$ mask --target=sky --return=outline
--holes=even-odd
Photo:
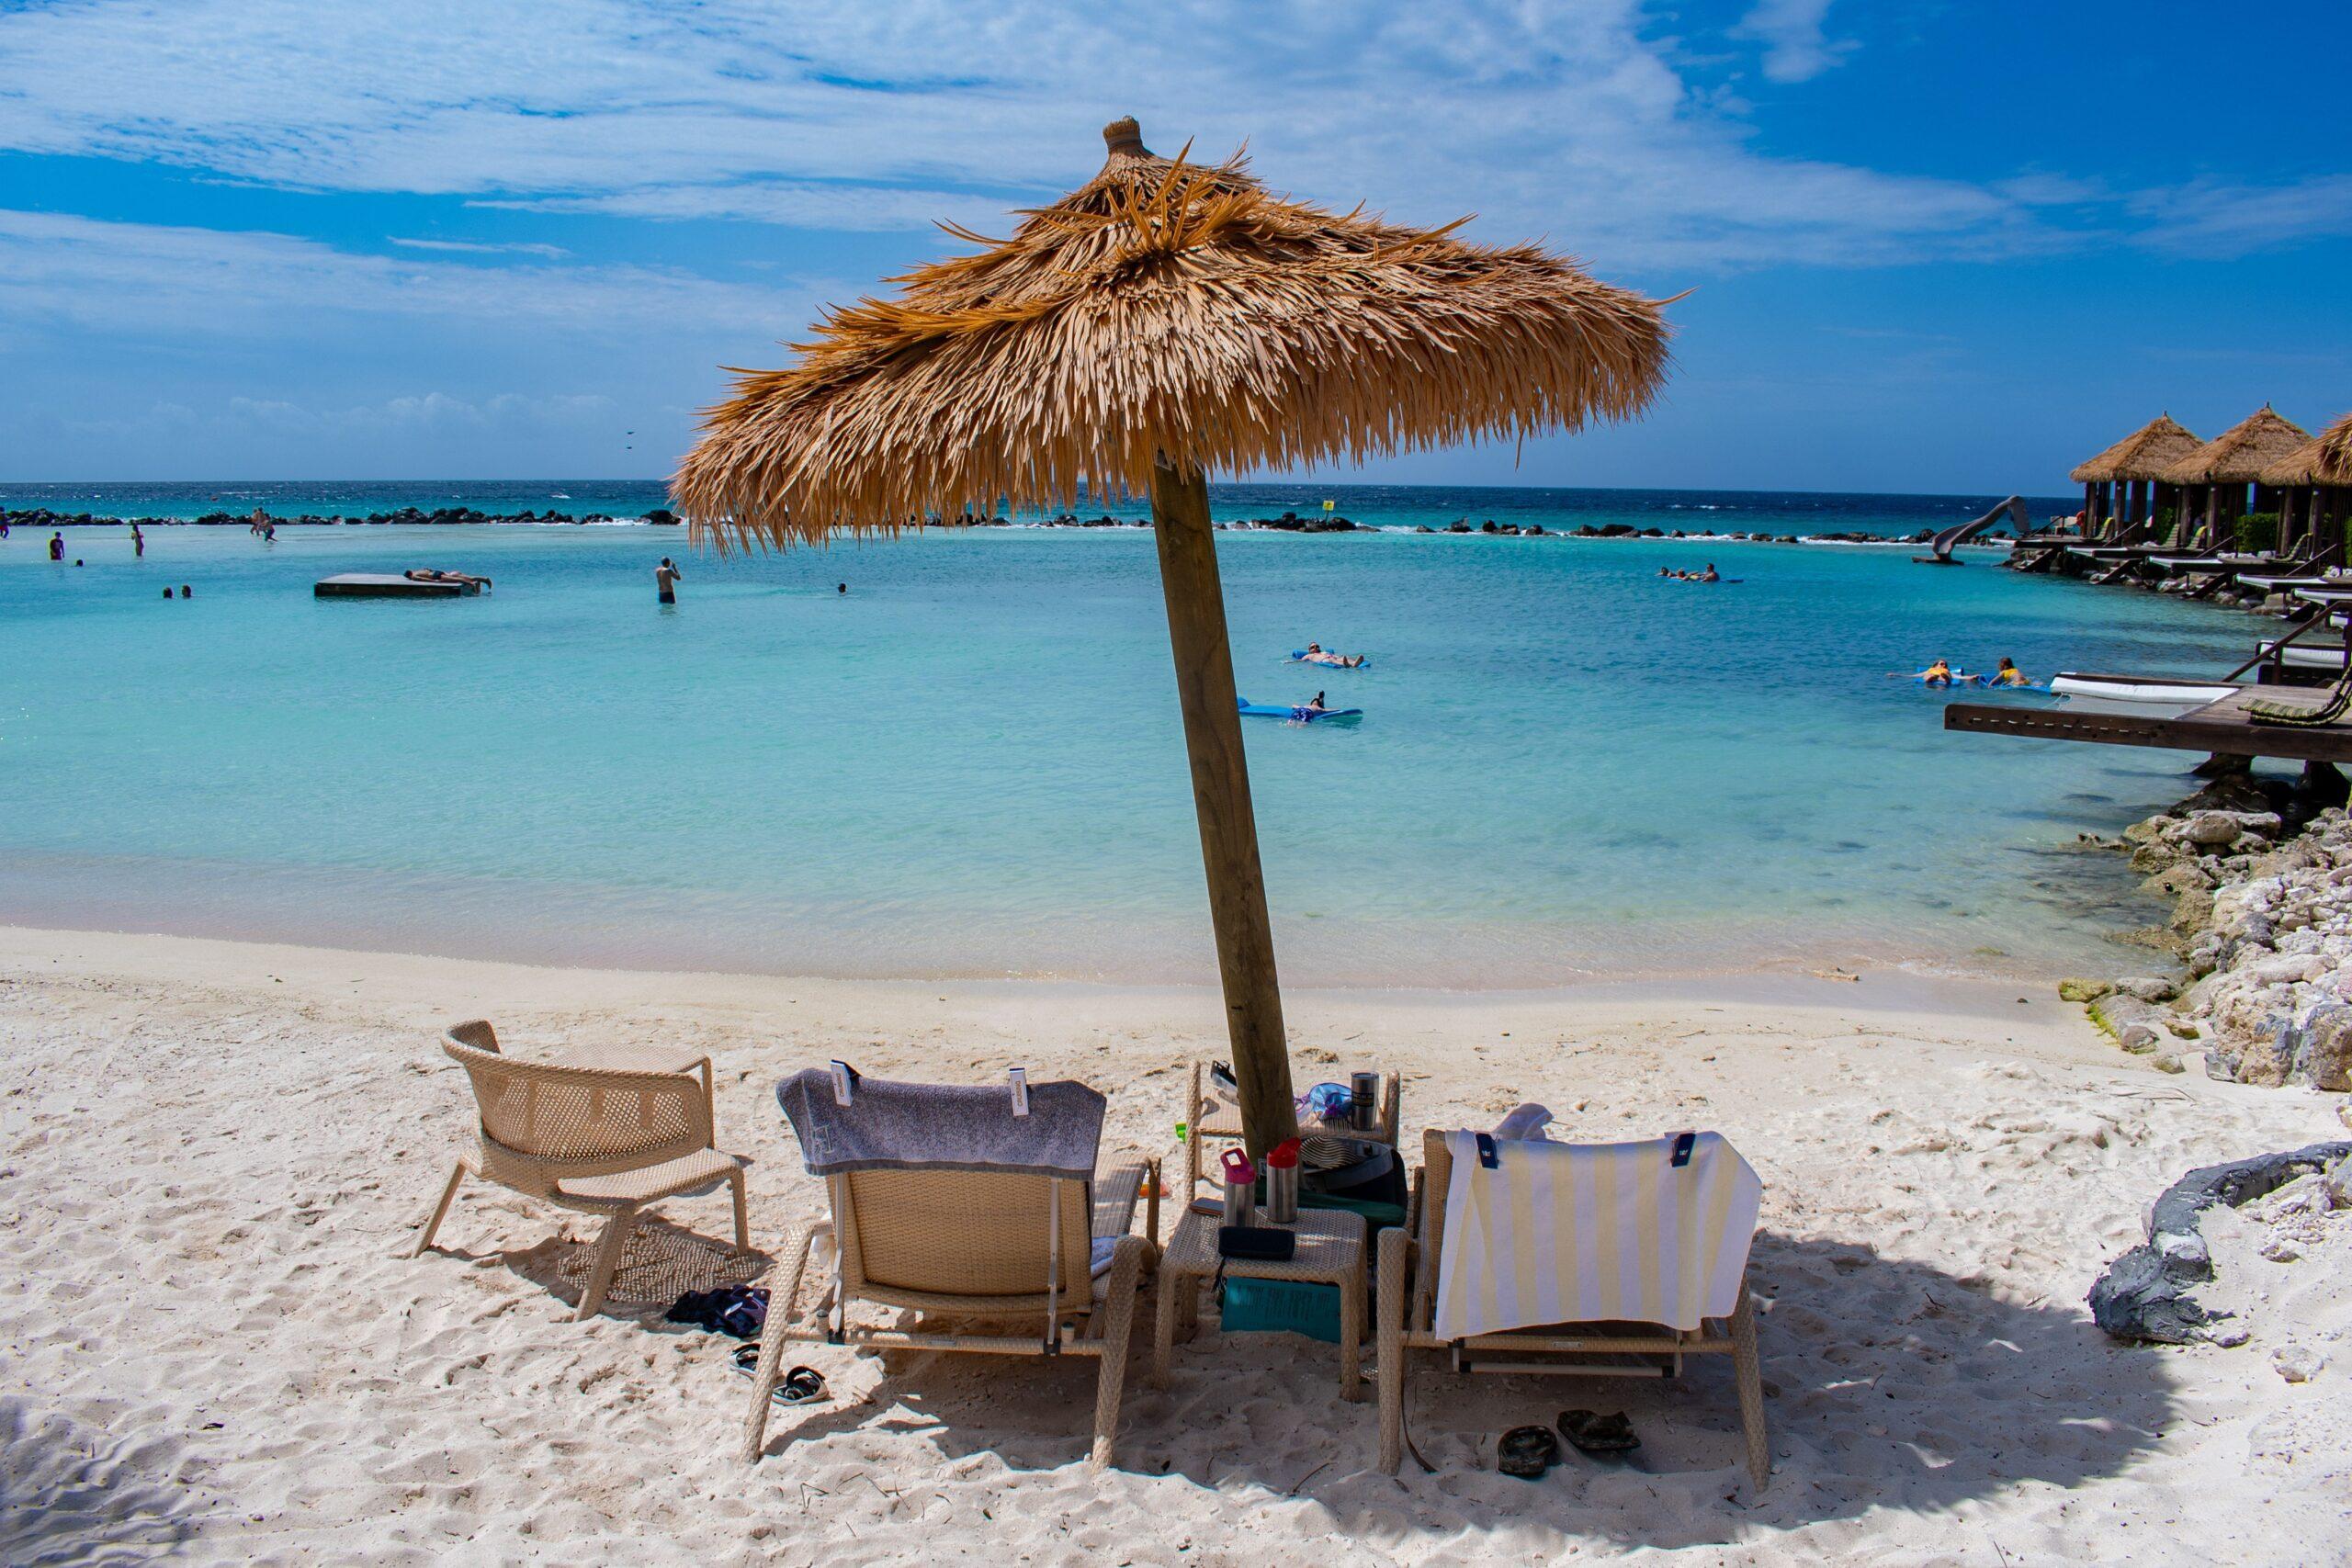
[[[1640,423],[1506,446],[1442,449],[1313,477],[1401,482],[2058,493],[2069,467],[2164,410],[2209,436],[2267,401],[2312,429],[2352,407],[2352,108],[2336,83],[2352,32],[2342,0],[2284,0],[2242,28],[2213,6],[2036,0],[0,0],[0,480],[662,477],[735,367],[775,366],[823,307],[958,246],[935,220],[996,233],[1100,167],[1103,122],[1131,112],[1157,152],[1248,152],[1274,189],[1422,224],[1473,215],[1470,238],[1545,241],[1613,283],[1673,295],[1677,367],[1659,404]]]

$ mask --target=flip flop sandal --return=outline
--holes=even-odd
[[[798,1365],[787,1370],[770,1396],[778,1403],[795,1404],[826,1397],[828,1391],[822,1375],[807,1365]],[[747,1377],[756,1377],[761,1348],[754,1343],[737,1347],[730,1359],[735,1371]]]
[[[1590,1410],[1577,1409],[1562,1412],[1558,1423],[1560,1433],[1579,1451],[1589,1455],[1615,1455],[1639,1449],[1640,1440],[1623,1412],[1600,1416]]]
[[[1548,1428],[1538,1426],[1523,1426],[1508,1430],[1498,1440],[1496,1467],[1502,1473],[1528,1480],[1540,1480],[1560,1458],[1558,1441]]]

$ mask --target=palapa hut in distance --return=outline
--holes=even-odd
[[[1011,506],[1057,508],[1090,495],[1149,495],[1246,1139],[1259,1152],[1295,1130],[1284,1032],[1207,496],[1206,474],[1283,468],[1485,437],[1513,437],[1640,414],[1657,393],[1669,359],[1662,303],[1596,281],[1566,260],[1532,245],[1487,246],[1353,212],[1340,214],[1267,192],[1236,159],[1208,167],[1148,152],[1132,118],[1106,126],[1107,161],[1091,182],[1023,218],[1004,241],[949,229],[978,250],[905,274],[898,296],[835,309],[783,370],[740,373],[735,396],[712,410],[673,488],[700,540],[786,547]]]
[[[2111,518],[2118,524],[2116,536],[2140,527],[2177,500],[2171,486],[2161,479],[2163,471],[2199,449],[2200,441],[2165,412],[2071,471],[2070,479],[2085,486],[2085,536],[2108,537],[2102,530]]]
[[[2319,436],[2306,441],[2263,468],[2257,478],[2262,488],[2278,492],[2279,515],[2279,548],[2311,544],[2302,553],[2314,563],[2342,560],[2346,512],[2352,509],[2352,412],[2340,417]]]
[[[2222,525],[2246,514],[2275,510],[2275,498],[2260,481],[2262,469],[2290,454],[2309,438],[2306,432],[2277,414],[2267,402],[2260,410],[2167,468],[2163,478],[2188,493],[2188,510],[2217,534]]]

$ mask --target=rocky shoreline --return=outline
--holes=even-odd
[[[2332,768],[2316,764],[2297,780],[2227,771],[2186,800],[2127,829],[2119,841],[2085,834],[2085,842],[2129,854],[2147,890],[2174,901],[2170,920],[2134,938],[2178,960],[2180,975],[2064,980],[2061,997],[2087,1004],[2091,1019],[2126,1051],[2144,1055],[2160,1070],[2181,1072],[2198,1054],[2210,1077],[2258,1086],[2299,1085],[2333,1092],[2352,1091],[2352,818],[2345,811],[2346,780]]]

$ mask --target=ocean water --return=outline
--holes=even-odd
[[[1151,539],[1145,530],[964,530],[779,556],[698,554],[674,528],[287,528],[268,546],[238,528],[155,528],[137,562],[120,528],[69,529],[63,567],[25,529],[0,547],[0,919],[567,963],[857,975],[1048,976],[1112,981],[1207,980],[1215,963]],[[2052,972],[2091,961],[2110,933],[2154,917],[2118,863],[2072,847],[2185,793],[2188,756],[1944,733],[1939,696],[1883,675],[1945,654],[1966,665],[2219,672],[2256,635],[2239,614],[1995,570],[1916,566],[1905,548],[1381,534],[1330,536],[1226,533],[1219,544],[1242,694],[1363,707],[1358,725],[1247,725],[1281,964],[1291,985],[1529,987],[1613,975],[1859,962]],[[1320,507],[1395,529],[1453,520],[1896,533],[1970,515],[1990,500],[1267,487],[1220,489],[1218,516]],[[284,513],[442,504],[642,512],[658,486],[0,486],[0,504],[178,515],[264,503]],[[492,574],[493,594],[455,602],[317,602],[318,576],[431,564]],[[1303,669],[1283,656],[1310,639],[1373,657],[1363,671]],[[679,605],[656,608],[650,569],[665,552],[685,568]],[[1733,582],[1690,587],[1656,573],[1712,559]]]

